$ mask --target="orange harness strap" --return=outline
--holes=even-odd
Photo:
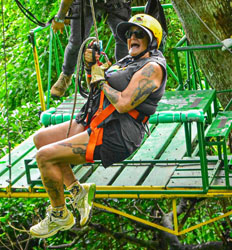
[[[90,124],[91,133],[90,136],[86,151],[86,161],[89,162],[94,163],[93,159],[95,147],[102,144],[103,132],[103,128],[98,128],[98,125],[102,123],[105,119],[115,111],[115,107],[111,104],[108,106],[103,110],[104,93],[105,92],[101,91],[99,108],[95,114],[93,119]],[[127,113],[130,115],[135,119],[137,119],[140,113],[136,110],[132,110]],[[146,115],[142,122],[146,123],[149,117],[147,116]]]
[[[102,144],[103,132],[103,128],[98,128],[97,126],[103,122],[108,116],[114,112],[115,108],[111,103],[109,106],[108,106],[103,110],[102,111],[104,98],[104,93],[105,92],[101,91],[100,101],[99,108],[96,113],[94,119],[91,121],[90,126],[91,132],[89,142],[87,146],[86,155],[86,161],[89,162],[94,162],[93,159],[95,147]]]
[[[128,112],[128,114],[136,120],[138,119],[140,113],[136,110],[135,109]],[[142,122],[142,123],[146,123],[148,121],[149,117],[150,116],[145,116]]]

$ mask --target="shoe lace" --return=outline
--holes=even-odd
[[[46,212],[46,216],[41,222],[41,226],[46,225],[50,222],[52,221],[52,216],[51,212],[52,212],[50,207],[48,207]]]
[[[72,197],[67,197],[66,200],[66,204],[69,205],[73,205],[71,206],[75,209],[76,208],[81,208],[82,206],[82,204],[84,200],[83,198],[85,197],[86,192],[85,190],[81,191],[84,193],[79,193],[75,196],[72,195]]]

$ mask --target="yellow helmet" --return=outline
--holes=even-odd
[[[118,24],[117,29],[117,34],[122,41],[127,42],[127,40],[125,36],[125,32],[132,26],[137,26],[144,30],[148,35],[150,39],[150,43],[152,43],[154,37],[157,41],[157,48],[159,48],[162,38],[162,28],[158,20],[151,16],[147,14],[137,14],[130,18],[131,19],[127,22],[122,22]]]

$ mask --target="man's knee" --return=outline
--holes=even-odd
[[[68,50],[73,51],[75,52],[79,50],[81,43],[81,41],[76,41],[70,40],[68,43],[67,48]]]
[[[34,141],[35,146],[38,150],[40,148],[44,145],[43,142],[43,137],[40,129],[39,131],[37,131],[33,138],[33,143]]]
[[[45,147],[42,147],[37,151],[36,156],[36,160],[39,168],[41,169],[45,167],[47,162],[48,162],[52,159],[51,158],[52,153],[48,146],[43,146]]]

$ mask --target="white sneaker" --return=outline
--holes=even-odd
[[[30,232],[33,237],[42,238],[46,238],[54,235],[59,231],[64,231],[70,229],[75,223],[75,219],[72,213],[68,210],[67,211],[68,213],[66,217],[65,218],[59,217],[60,218],[52,216],[52,208],[50,205],[47,209],[47,215],[44,220],[35,225],[30,228]]]
[[[80,226],[82,226],[82,227],[88,223],[91,217],[91,213],[93,205],[93,203],[95,195],[96,188],[96,184],[92,183],[85,183],[81,184],[81,186],[82,188],[77,195],[73,196],[70,202],[67,203],[70,204],[74,207],[73,208],[78,210],[80,214]]]

